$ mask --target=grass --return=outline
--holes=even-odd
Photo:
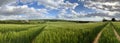
[[[38,35],[38,36],[34,41],[33,43],[92,43],[92,41],[93,41],[95,37],[98,33],[105,25],[105,23],[91,23],[83,24],[79,23],[81,24],[73,23],[66,23],[62,24],[58,22],[56,23],[52,23],[54,24],[50,23],[46,24],[48,25],[42,33]]]
[[[111,29],[112,25],[111,24],[106,22],[90,23],[82,23],[66,22],[45,22],[47,23],[39,24],[0,24],[0,43],[92,43],[100,31],[103,30],[102,34],[99,40],[99,43],[118,43],[120,42],[116,39],[116,35],[115,37],[112,27]],[[116,30],[119,34],[120,36],[120,22],[113,22],[114,26]]]
[[[36,35],[40,33],[42,29],[43,30],[44,29],[43,25],[40,26],[32,28],[29,28],[29,30],[21,31],[20,32],[10,31],[5,33],[1,33],[0,31],[0,43],[31,43],[32,40],[35,36],[36,38]]]
[[[117,39],[115,35],[111,24],[109,23],[104,29],[102,34],[101,35],[100,40],[99,38],[99,43],[120,43]]]

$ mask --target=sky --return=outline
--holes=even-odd
[[[72,20],[87,21],[100,21],[104,18],[108,19],[115,18],[120,19],[120,0],[0,0],[0,20],[22,20],[37,19],[57,19]]]

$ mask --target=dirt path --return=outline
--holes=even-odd
[[[34,39],[44,30],[47,26],[48,25],[44,26],[34,35],[35,36],[31,39],[31,43],[34,43]]]
[[[94,40],[93,43],[99,43],[99,40],[103,31],[104,31],[104,27],[107,27],[105,26],[109,24],[107,23],[103,28],[97,35]]]
[[[120,37],[116,30],[115,29],[114,25],[112,23],[111,25],[112,27],[115,35],[118,40],[119,41],[120,41]]]
[[[120,41],[120,37],[116,31],[117,30],[113,29],[115,35],[118,40]]]
[[[93,43],[98,43],[99,41],[99,39],[103,31],[102,29],[98,34],[96,38],[94,39]]]

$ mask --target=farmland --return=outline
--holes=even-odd
[[[120,43],[120,39],[119,41],[120,37],[119,37],[120,35],[120,22],[103,22],[87,23],[83,23],[67,22],[45,22],[47,23],[31,24],[0,24],[0,43]]]

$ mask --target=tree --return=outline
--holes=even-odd
[[[103,22],[109,21],[108,20],[107,21],[104,17],[103,20]]]
[[[116,21],[115,17],[114,19],[113,17],[111,21]]]

